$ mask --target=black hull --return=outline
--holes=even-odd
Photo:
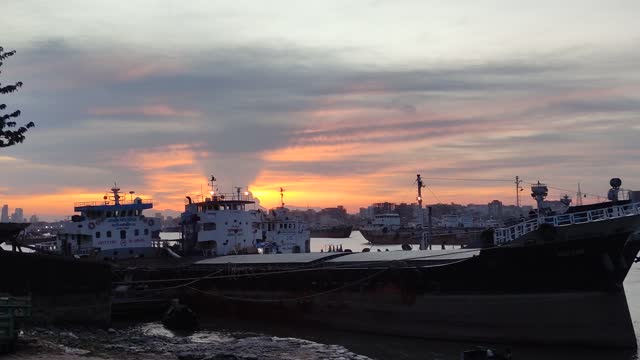
[[[214,267],[193,266],[188,271],[188,276],[199,277],[218,271],[223,277],[202,280],[184,289],[182,296],[198,313],[222,316],[272,317],[279,320],[300,321],[304,324],[321,324],[340,329],[416,337],[515,343],[579,345],[635,348],[636,340],[622,283],[640,248],[640,235],[631,232],[638,227],[639,217],[630,217],[599,224],[584,224],[550,233],[537,231],[514,244],[478,250],[476,256],[460,259],[441,260],[437,257],[389,262],[370,262],[365,265],[344,263],[340,266],[324,262],[313,264],[314,271],[299,271],[304,265],[286,265],[287,272],[279,272],[273,264],[263,267],[239,264]],[[419,257],[433,256],[436,252],[408,252]]]
[[[336,226],[331,228],[325,229],[311,229],[310,234],[310,238],[349,238],[351,234],[353,226]]]

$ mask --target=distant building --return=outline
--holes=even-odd
[[[346,209],[340,205],[334,208],[325,208],[319,211],[318,218],[322,220],[319,222],[325,224],[333,222],[332,219],[339,223],[346,223],[347,215]]]
[[[13,222],[20,223],[24,221],[23,209],[21,208],[16,208],[13,214],[12,213],[11,221]]]
[[[410,223],[416,221],[416,218],[414,208],[418,209],[417,208],[417,204],[410,204],[402,203],[395,206],[395,212],[400,215],[400,221],[402,226],[406,226]]]
[[[455,228],[459,227],[459,223],[460,223],[458,215],[444,215],[442,218],[442,224],[444,227],[451,228]]]
[[[489,218],[496,219],[502,219],[503,217],[503,203],[498,200],[493,200],[492,202],[487,205],[488,209],[488,214]]]
[[[39,219],[38,218],[35,214],[31,216],[29,222],[33,224],[37,223],[38,221],[39,223]]]
[[[2,212],[0,218],[0,222],[4,223],[8,223],[10,221],[9,218],[9,209],[7,204],[4,204],[2,208]]]
[[[488,209],[487,205],[469,204],[465,207],[467,211],[472,212],[478,215],[485,216],[488,214]]]
[[[386,202],[382,203],[377,203],[373,204],[374,212],[375,215],[380,214],[384,214],[393,213],[396,205],[393,203]]]

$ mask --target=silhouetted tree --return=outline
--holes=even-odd
[[[25,134],[29,128],[34,127],[34,123],[30,122],[23,126],[17,127],[17,122],[10,119],[19,117],[21,113],[20,110],[15,110],[14,112],[5,114],[1,111],[6,109],[6,104],[0,104],[0,148],[7,147],[23,142],[25,138]],[[18,82],[12,85],[3,86],[0,82],[0,94],[8,94],[18,90],[23,84],[22,82]],[[7,52],[4,52],[4,48],[0,47],[0,68],[3,63],[2,61],[15,54],[15,50]]]

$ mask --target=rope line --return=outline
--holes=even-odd
[[[190,289],[210,296],[223,298],[228,300],[248,302],[265,303],[296,302],[300,300],[309,299],[329,294],[354,286],[370,280],[387,271],[390,268],[387,268],[353,282],[325,291],[293,298],[271,299],[263,299],[247,298],[228,296],[214,293],[192,287],[187,287]]]

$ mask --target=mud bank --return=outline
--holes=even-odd
[[[26,329],[21,336],[17,352],[6,357],[8,359],[67,359],[88,360],[101,359],[174,360],[244,360],[297,359],[368,360],[368,357],[356,354],[339,345],[329,345],[293,338],[283,338],[254,333],[231,333],[208,331],[196,332],[192,334],[176,334],[167,330],[160,323],[150,323],[141,325],[107,331],[76,328],[36,328]]]

